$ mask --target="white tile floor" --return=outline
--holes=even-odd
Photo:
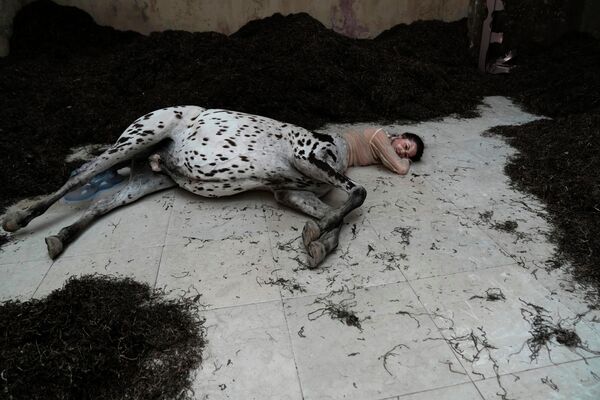
[[[367,187],[369,194],[364,205],[347,217],[338,248],[317,270],[307,270],[300,235],[306,217],[278,206],[268,193],[251,193],[225,199],[204,199],[176,190],[159,193],[101,218],[54,263],[47,258],[43,238],[73,221],[82,208],[60,203],[21,232],[0,253],[0,299],[40,297],[61,286],[68,276],[91,273],[123,275],[179,292],[201,292],[208,341],[201,369],[196,374],[195,389],[199,399],[596,399],[600,396],[600,311],[588,311],[581,290],[563,269],[547,273],[542,264],[554,250],[545,235],[550,231],[542,204],[527,195],[513,190],[502,168],[514,151],[499,138],[480,134],[492,126],[523,123],[535,119],[499,96],[486,99],[479,118],[464,120],[452,118],[409,126],[390,126],[390,130],[408,129],[422,135],[428,145],[423,162],[415,164],[409,176],[398,177],[377,166],[352,170],[348,174]],[[533,305],[544,307],[540,315],[549,323],[576,330],[585,348],[569,348],[552,340],[535,356],[527,345],[537,311]],[[327,311],[326,306],[344,306],[357,316],[360,327],[347,325]],[[348,124],[327,127],[331,133],[349,129]],[[338,203],[344,196],[333,192],[328,200]],[[494,302],[487,298],[485,291],[503,296]],[[502,230],[508,221],[514,229]]]

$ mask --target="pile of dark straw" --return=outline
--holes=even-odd
[[[153,290],[147,285],[128,279],[94,276],[85,276],[67,281],[64,287],[39,300],[11,301],[0,304],[0,398],[8,399],[192,399],[190,372],[200,365],[204,343],[202,321],[198,319],[195,299],[168,300],[162,292]]]
[[[512,97],[523,104],[529,111],[553,118],[533,122],[525,125],[493,128],[492,132],[506,136],[510,144],[519,150],[519,154],[508,163],[506,171],[518,188],[534,194],[544,201],[555,227],[552,238],[558,245],[558,254],[553,262],[560,264],[565,260],[574,265],[573,274],[578,281],[589,284],[592,290],[590,300],[600,295],[600,232],[600,177],[595,171],[600,170],[600,87],[600,41],[580,33],[571,33],[563,36],[553,46],[532,48],[514,74],[503,81],[504,86],[498,92]]]
[[[211,108],[225,108],[262,115],[297,124],[310,129],[331,122],[398,120],[424,120],[456,113],[469,116],[484,94],[479,83],[482,78],[468,62],[466,23],[423,22],[395,27],[374,40],[354,40],[329,30],[307,14],[279,15],[251,22],[229,37],[218,33],[196,33],[169,31],[145,36],[98,26],[86,13],[74,8],[57,6],[46,0],[25,6],[15,18],[10,55],[0,61],[0,145],[2,199],[0,207],[22,197],[51,192],[59,188],[74,167],[63,162],[71,147],[91,143],[109,143],[115,140],[130,123],[145,113],[167,106],[191,104]]]
[[[1,207],[24,197],[50,192],[61,186],[74,166],[63,163],[71,147],[83,144],[112,142],[135,118],[155,109],[180,103],[225,108],[260,114],[314,129],[328,122],[424,120],[455,114],[468,118],[484,95],[509,95],[528,110],[555,118],[522,126],[495,129],[522,152],[507,168],[516,185],[543,198],[552,214],[561,253],[576,265],[576,277],[600,287],[600,244],[596,239],[600,234],[598,195],[600,184],[598,174],[600,91],[600,42],[582,34],[570,33],[546,45],[528,44],[518,55],[516,68],[510,75],[496,76],[478,74],[468,50],[467,20],[450,23],[431,21],[396,26],[372,40],[352,40],[328,29],[307,14],[279,15],[251,22],[232,35],[168,31],[147,36],[97,26],[88,14],[74,8],[61,7],[45,0],[26,5],[15,18],[10,56],[0,60],[0,169]],[[537,2],[511,2],[515,19],[529,15],[524,8]],[[557,8],[566,1],[552,0]]]

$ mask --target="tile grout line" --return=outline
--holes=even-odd
[[[287,329],[290,346],[290,350],[291,350],[295,368],[297,380],[299,386],[301,397],[301,399],[304,399],[304,391],[302,386],[302,382],[300,377],[297,360],[296,353],[294,349],[292,338],[292,334],[290,330],[289,324],[285,310],[285,303],[283,299],[281,301],[282,310]]]
[[[360,290],[369,289],[404,283],[408,284],[411,289],[416,296],[424,310],[426,311],[429,317],[440,333],[445,342],[449,345],[446,338],[431,316],[431,313],[428,308],[424,306],[416,292],[410,283],[417,280],[428,279],[439,277],[455,275],[474,272],[472,271],[462,271],[453,274],[421,278],[414,280],[407,280],[404,282],[398,282],[386,283],[375,285],[354,288]],[[600,356],[594,356],[590,357],[586,357],[576,360],[572,360],[554,364],[520,371],[510,372],[497,375],[500,377],[508,376],[515,373],[519,373],[530,370],[546,368],[563,364],[593,359],[600,358]],[[318,296],[326,294],[328,293],[316,293],[314,294],[310,294],[299,296],[294,296],[283,298],[284,302],[291,299],[299,299]],[[480,382],[489,379],[496,379],[496,377],[492,377],[474,380],[468,374],[471,383]],[[498,266],[485,268],[485,270],[496,268],[500,268],[508,266],[515,266],[519,263],[512,263]],[[450,349],[459,363],[466,371],[466,369],[457,357],[454,351]],[[237,305],[233,306],[221,307],[222,308],[236,307],[245,306],[243,305]],[[264,302],[260,302],[258,303],[249,303],[252,304],[259,304]],[[270,300],[265,302],[274,301],[276,300]],[[457,385],[449,385],[453,387]]]
[[[444,386],[437,388],[422,390],[424,391],[411,392],[403,394],[397,396],[398,400],[402,400],[402,398],[409,396],[415,395],[416,394],[425,393],[456,387],[469,384],[469,382],[463,382],[461,383],[460,383]]]
[[[52,268],[58,260],[52,260],[51,264],[47,269],[42,278],[37,285],[31,296],[29,296],[30,299],[35,297],[48,275]],[[80,254],[68,255],[64,257],[60,259],[67,258],[65,259],[97,255],[100,254],[104,254],[113,253],[121,249],[116,249],[116,250],[97,252],[86,253]],[[43,261],[43,257],[38,260],[29,260],[25,262],[32,262]],[[79,214],[83,214],[86,210],[76,210]],[[169,222],[173,211],[172,209],[169,215]],[[158,246],[151,246],[150,248],[160,247]],[[156,284],[156,276],[155,279],[154,288]],[[14,263],[8,263],[5,265],[12,264],[16,264]],[[162,258],[162,249],[161,254],[160,260]],[[164,250],[164,243],[162,246]],[[165,233],[165,240],[166,238],[166,232]],[[160,265],[160,261],[159,259],[159,267]],[[157,273],[158,276],[158,270]]]
[[[495,239],[487,232],[477,226],[477,221],[473,219],[467,214],[465,212],[466,207],[460,207],[455,204],[452,200],[448,200],[449,203],[453,205],[456,210],[465,218],[471,222],[474,223],[476,228],[481,232],[490,240],[494,243],[501,252],[508,257],[512,258],[516,263],[520,263],[530,261],[539,261],[534,259],[524,260],[521,256],[519,260],[516,255],[509,253],[505,246],[500,243]],[[425,179],[431,186],[431,187],[441,195],[443,195],[442,190],[433,182],[425,178]],[[547,212],[544,206],[542,210]],[[528,194],[523,192],[519,192],[517,193]],[[502,174],[507,177],[504,173]]]
[[[122,252],[129,248],[126,247],[122,248],[109,249],[104,251],[92,252],[86,252],[69,255],[60,255],[60,260],[70,260],[76,258],[89,257],[108,254],[112,254]],[[158,244],[150,246],[142,247],[136,247],[136,250],[145,250],[157,248],[165,246],[162,244]],[[37,260],[27,260],[24,262],[31,262],[44,261],[41,259]],[[9,263],[5,264],[0,264],[1,265],[6,265],[15,264],[17,263]],[[58,261],[58,259],[54,261]]]
[[[162,261],[165,245],[162,245],[161,248],[159,257],[158,261],[157,270],[155,276],[153,285],[153,289],[156,289],[157,282]]]
[[[481,398],[485,400],[485,398],[475,383],[475,382],[463,364],[442,332],[440,327],[436,324],[429,309],[424,305],[419,296],[408,280],[407,283],[409,287],[425,311],[426,311],[427,315],[436,328],[453,355],[459,364],[463,368],[466,373],[469,380],[481,397]]]
[[[404,271],[400,270],[401,273],[404,278],[406,283],[412,292],[423,309],[426,311],[427,315],[436,328],[446,344],[450,351],[466,373],[469,380],[483,400],[485,400],[485,398],[469,374],[467,370],[462,363],[452,348],[450,344],[442,333],[440,329],[433,319],[429,310],[425,306],[422,302],[419,296],[404,273]],[[380,233],[374,226],[373,227],[369,219],[369,224],[379,237]],[[383,246],[387,249],[387,246]],[[400,399],[400,396],[397,397]]]
[[[472,219],[464,212],[464,208],[460,208],[453,202],[449,200],[449,202],[453,205],[457,212],[469,221],[474,224],[476,229],[482,233],[490,240],[491,240],[501,253],[510,258],[514,260],[516,264],[523,262],[522,257],[519,261],[516,256],[517,255],[510,254],[504,246],[492,237],[485,231],[477,226],[477,221]],[[432,182],[431,185],[438,193],[442,194],[441,190]],[[512,264],[504,264],[507,265],[514,265]]]
[[[552,365],[541,366],[518,371],[507,372],[486,378],[474,380],[468,372],[450,345],[448,341],[438,325],[437,325],[432,317],[431,311],[421,302],[420,298],[410,283],[411,281],[406,282],[417,297],[418,300],[421,305],[434,325],[438,330],[443,339],[447,343],[456,359],[466,372],[470,380],[473,384],[480,395],[485,399],[476,383],[494,379],[498,379],[520,373],[547,368],[553,368],[561,365],[579,362],[583,362],[587,364],[587,360],[596,359],[600,359],[600,355],[589,357],[585,357],[575,360],[570,360],[558,363],[552,362]],[[509,265],[518,265],[518,263],[508,264]]]
[[[279,294],[280,298],[279,300],[281,307],[288,335],[290,349],[292,354],[298,385],[300,391],[301,399],[304,399],[304,396],[302,384],[300,377],[296,355],[293,344],[292,339],[292,335],[287,317],[285,310],[285,303],[282,292],[283,288],[279,287]],[[261,207],[264,220],[267,230],[267,236],[268,240],[271,259],[273,263],[273,267],[276,267],[274,255],[273,250],[274,250],[271,238],[271,230],[269,225],[264,207]]]
[[[297,296],[290,296],[286,297],[282,295],[283,290],[279,288],[280,299],[277,298],[251,302],[220,306],[203,309],[202,311],[209,311],[226,309],[266,303],[278,301],[286,301],[298,299],[305,299],[311,297],[316,297],[329,294],[331,292],[322,292],[310,293]],[[393,285],[404,284],[409,284],[412,282],[424,280],[444,277],[470,273],[492,269],[518,265],[518,263],[513,263],[497,266],[484,268],[479,270],[471,271],[461,271],[446,275],[440,275],[415,279],[411,280],[383,283],[352,288],[355,290],[368,290],[380,288]]]
[[[466,373],[469,380],[483,400],[485,400],[485,398],[475,383],[465,367],[458,357],[457,355],[448,341],[441,331],[441,330],[432,317],[430,310],[424,305],[419,296],[402,270],[400,272],[404,277],[408,286],[412,292],[423,309],[426,311],[427,315],[438,331],[438,332],[443,339],[452,354],[456,360]]]
[[[532,371],[536,371],[545,369],[556,368],[567,364],[571,364],[583,362],[587,365],[589,363],[586,361],[591,360],[600,359],[600,355],[596,356],[583,358],[575,360],[570,360],[543,366],[535,367],[517,371],[504,373],[497,376],[501,377],[512,376],[512,375],[524,373]],[[482,382],[493,379],[497,379],[493,375],[492,377],[481,379],[476,380],[475,382]]]
[[[456,275],[476,272],[481,271],[486,271],[492,269],[518,265],[518,263],[513,263],[505,264],[494,266],[488,267],[472,270],[460,271],[444,275],[436,275],[418,278],[409,280],[392,282],[388,282],[371,285],[368,285],[357,287],[352,288],[356,290],[374,289],[387,286],[430,279],[437,278],[448,277]],[[318,292],[316,293],[311,293],[295,296],[283,297],[284,300],[293,299],[298,299],[316,296],[320,296],[329,294],[331,292]]]
[[[155,290],[157,284],[163,257],[164,250],[166,246],[166,241],[171,223],[175,207],[175,202],[176,200],[175,195],[176,191],[171,189],[172,197],[172,203],[171,208],[166,226],[165,232],[163,240],[163,244],[159,246],[154,247],[161,247],[157,268],[154,281],[153,287]]]
[[[516,265],[521,266],[527,263],[533,263],[544,262],[536,258],[525,259],[522,257],[509,253],[503,244],[499,242],[486,231],[477,227],[480,231],[492,241],[504,255],[514,260],[514,263],[500,265],[481,269],[482,270],[487,270],[493,268],[512,266]],[[450,201],[453,204],[460,214],[477,226],[477,222],[473,219],[465,212],[465,208],[458,207],[454,203]],[[575,314],[578,314],[569,305],[563,304],[566,308]],[[438,187],[433,183],[431,183],[432,188],[442,194]],[[549,293],[553,292],[542,283],[541,282],[541,287],[545,289]],[[542,211],[547,212],[546,207],[542,206]],[[591,328],[589,324],[584,321],[585,325]],[[549,223],[551,228],[555,228],[553,224]],[[548,242],[556,250],[556,246]],[[536,280],[537,282],[537,277],[534,276]],[[449,276],[454,274],[450,274]],[[592,330],[596,330],[592,328]]]
[[[417,298],[422,307],[426,310],[428,316],[448,346],[457,361],[463,368],[467,374],[467,376],[481,398],[485,400],[485,397],[471,376],[446,338],[441,329],[435,322],[430,311],[423,303],[408,279],[407,283]],[[508,256],[516,262],[514,263],[508,264],[487,268],[484,269],[499,268],[511,265],[519,265],[519,261],[513,256],[508,253],[504,247],[491,237],[490,237],[488,233],[474,226],[492,241],[502,253]],[[474,221],[469,216],[465,214],[463,209],[459,208],[455,203],[450,200],[449,201],[457,211],[467,219],[476,225]],[[431,187],[441,195],[444,195],[439,188],[432,182],[425,179],[431,186]],[[502,375],[498,374],[497,376],[488,378],[487,379],[497,379],[499,380]]]
[[[39,289],[44,281],[48,275],[51,269],[54,265],[57,262],[54,259],[46,271],[44,275],[36,287],[36,288],[30,297],[30,299],[34,298]]]
[[[497,248],[501,253],[515,261],[515,263],[523,262],[522,257],[519,261],[516,256],[509,253],[501,243],[499,243],[485,231],[479,228],[476,221],[471,218],[464,212],[465,208],[458,207],[451,199],[446,199],[447,203],[451,204],[455,211],[459,213],[463,217],[475,225],[474,227],[491,241]],[[436,192],[441,196],[444,197],[443,191],[432,181],[426,177],[422,179]],[[492,268],[500,266],[511,265],[512,264],[502,264],[497,266],[487,267]],[[532,259],[527,261],[533,261]]]

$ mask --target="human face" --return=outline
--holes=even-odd
[[[415,156],[417,152],[417,145],[413,140],[402,137],[398,137],[392,140],[392,146],[400,158],[410,158]]]

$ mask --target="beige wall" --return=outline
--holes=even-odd
[[[447,21],[459,19],[466,16],[469,0],[252,0],[108,0],[104,1],[90,0],[57,0],[61,4],[78,6],[91,14],[99,24],[112,26],[118,29],[130,29],[143,33],[172,29],[192,31],[215,31],[227,34],[235,32],[249,20],[263,18],[278,12],[285,14],[301,12],[307,12],[328,27],[353,37],[371,37],[390,27],[403,22],[407,23],[420,19],[441,19]]]
[[[277,12],[284,14],[303,12],[307,12],[326,26],[351,37],[366,38],[373,37],[385,30],[399,23],[409,23],[416,20],[436,20],[453,21],[467,16],[469,0],[54,0],[59,4],[75,6],[88,12],[98,24],[115,27],[120,30],[133,30],[146,34],[153,31],[161,31],[169,29],[193,31],[215,31],[227,34],[233,33],[250,20],[267,17]],[[8,54],[8,40],[11,32],[12,20],[17,11],[32,0],[0,0],[0,56]]]

